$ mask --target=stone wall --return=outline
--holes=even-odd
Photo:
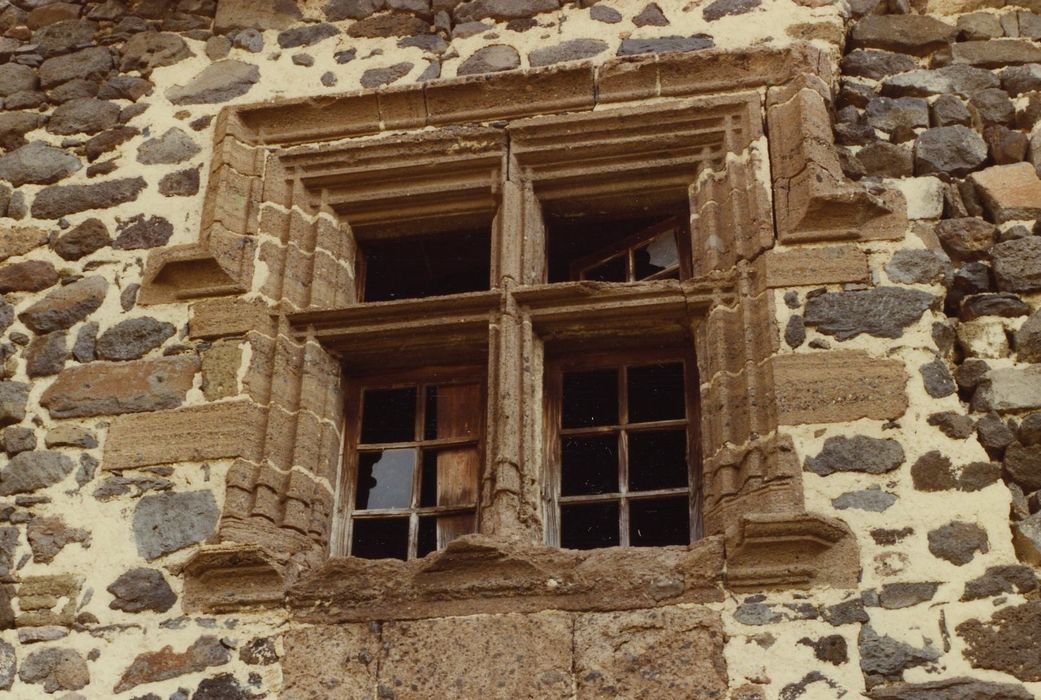
[[[645,697],[734,698],[1026,699],[1041,695],[1037,566],[1041,561],[1041,6],[980,0],[826,2],[779,0],[580,0],[218,0],[67,2],[0,0],[0,583],[0,689],[17,697],[236,698]],[[329,624],[278,606],[209,615],[185,609],[185,566],[201,544],[216,540],[220,516],[236,506],[236,459],[251,459],[248,422],[235,407],[280,389],[258,385],[256,367],[281,362],[265,304],[268,261],[258,251],[249,305],[207,330],[201,302],[137,303],[150,253],[198,241],[211,179],[219,112],[225,105],[327,95],[580,61],[601,64],[615,57],[794,46],[801,41],[825,51],[836,79],[824,88],[762,98],[778,116],[770,147],[774,181],[783,173],[780,125],[811,132],[829,156],[788,173],[793,181],[812,165],[840,184],[815,221],[824,221],[849,192],[907,203],[881,235],[866,225],[836,241],[776,215],[784,234],[765,260],[780,349],[773,361],[781,430],[803,468],[806,510],[844,521],[859,546],[859,586],[744,594],[716,579],[702,602],[631,611],[511,611],[407,621]],[[320,538],[304,521],[298,528],[305,544]],[[869,379],[854,396],[850,377]],[[309,491],[308,508],[326,507]],[[295,517],[283,502],[277,518]]]

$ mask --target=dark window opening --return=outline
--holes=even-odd
[[[420,298],[488,290],[490,286],[490,267],[491,255],[489,230],[482,229],[447,232],[434,234],[364,240],[360,243],[359,280],[362,300],[369,302]]]
[[[563,215],[546,214],[548,246],[548,282],[583,280],[607,282],[627,282],[656,279],[677,279],[689,277],[689,228],[685,209],[664,209],[654,215],[626,213],[581,216],[573,214]]]
[[[696,455],[696,414],[689,398],[697,379],[687,376],[687,361],[643,362],[622,359],[605,365],[601,362],[583,365],[581,360],[569,360],[557,377],[559,390],[558,463],[559,544],[564,548],[586,549],[613,546],[657,546],[689,544],[693,538],[692,515]]]
[[[367,558],[418,558],[442,548],[456,537],[473,532],[476,524],[477,488],[484,400],[482,384],[472,382],[416,384],[407,386],[363,388],[360,392],[360,429],[348,463],[353,465],[353,490],[350,544],[350,555]]]

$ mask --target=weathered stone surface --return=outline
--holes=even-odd
[[[95,360],[95,352],[96,338],[99,326],[96,322],[89,322],[80,327],[72,349],[73,356],[78,362],[83,363],[89,362]]]
[[[108,415],[160,410],[179,406],[190,388],[199,365],[198,359],[191,356],[176,356],[160,359],[101,364],[97,363],[66,368],[43,394],[41,404],[56,418]]]
[[[380,14],[355,22],[347,30],[347,34],[352,37],[364,37],[373,38],[377,37],[412,36],[429,32],[430,25],[425,21],[409,13],[391,12],[393,13]]]
[[[907,284],[916,283],[929,284],[941,281],[945,278],[950,269],[949,263],[945,257],[930,250],[898,250],[884,267],[891,281],[896,283]]]
[[[74,542],[90,546],[90,534],[87,530],[80,528],[71,528],[59,517],[37,517],[30,522],[27,528],[27,538],[33,553],[33,561],[40,563],[46,563],[52,561],[57,554],[67,545]]]
[[[30,653],[23,661],[18,672],[19,679],[25,683],[42,685],[45,692],[52,693],[63,690],[74,691],[85,687],[90,681],[90,675],[85,659],[73,649],[52,647]]]
[[[170,197],[181,196],[192,196],[198,193],[200,186],[200,176],[198,168],[189,168],[164,175],[159,183],[159,192],[164,196]]]
[[[40,334],[67,329],[88,316],[101,306],[108,288],[108,282],[101,276],[90,276],[55,290],[39,301],[29,307],[19,315],[19,319],[34,332]]]
[[[1041,63],[1021,66],[1010,66],[1000,72],[1002,88],[1014,97],[1024,93],[1041,90]]]
[[[362,86],[368,88],[374,88],[390,84],[402,78],[410,72],[415,65],[410,62],[401,62],[387,67],[370,69],[366,70],[362,75],[359,81]]]
[[[807,301],[804,317],[807,324],[817,327],[819,331],[843,341],[864,333],[877,337],[897,338],[902,335],[903,329],[917,321],[936,299],[930,294],[916,290],[892,287],[881,287],[862,291],[831,292],[815,296]]]
[[[560,0],[470,0],[460,4],[454,11],[455,18],[461,22],[472,21],[489,18],[498,20],[526,18],[542,12],[552,11],[560,8]]]
[[[926,664],[939,658],[940,652],[930,645],[923,648],[917,648],[886,635],[878,635],[870,625],[865,625],[861,630],[858,640],[860,655],[860,666],[866,677],[877,676],[888,679],[898,679],[905,669]]]
[[[945,362],[941,358],[937,358],[932,361],[923,365],[919,369],[927,393],[934,398],[941,398],[955,393],[957,389],[955,382]]]
[[[822,451],[815,457],[807,458],[804,469],[823,476],[838,472],[846,472],[850,471],[877,474],[893,471],[903,463],[905,457],[903,447],[897,441],[890,439],[881,439],[858,435],[850,438],[843,436],[830,437],[825,441]]]
[[[885,79],[882,86],[882,94],[893,97],[908,96],[927,97],[931,95],[956,94],[967,97],[980,90],[1000,86],[1000,79],[989,71],[964,65],[953,65],[931,70],[922,69],[899,74]]]
[[[9,460],[7,464],[0,472],[0,496],[7,496],[22,493],[28,493],[61,482],[73,469],[74,465],[67,456],[56,452],[40,451],[22,452]]]
[[[994,225],[975,217],[965,217],[942,220],[938,222],[934,230],[945,251],[955,260],[972,260],[979,259],[985,256],[997,239],[998,231]]]
[[[252,0],[247,4],[228,2],[218,2],[214,19],[214,32],[224,33],[230,30],[248,28],[261,30],[274,29],[278,30],[286,28],[302,18],[301,10],[295,0]]]
[[[14,186],[19,187],[25,184],[53,184],[77,171],[82,167],[78,158],[63,150],[38,141],[35,141],[0,157],[0,178],[7,180]]]
[[[761,5],[761,0],[714,0],[707,4],[702,11],[703,18],[707,21],[714,21],[726,16],[732,16],[744,14],[751,12]]]
[[[58,331],[35,337],[26,349],[26,373],[30,378],[54,375],[61,371],[68,356],[67,343],[67,337],[65,331]]]
[[[901,130],[907,130],[929,126],[929,115],[928,102],[922,98],[912,97],[891,98],[887,97],[879,97],[871,100],[866,107],[865,113],[869,126],[889,133]]]
[[[958,625],[957,632],[966,642],[965,656],[975,667],[1005,672],[1022,681],[1041,681],[1041,647],[1035,643],[1036,631],[1041,623],[1041,601],[1030,601],[1020,605],[1004,608],[996,612],[989,621],[969,620]]]
[[[210,490],[180,493],[163,493],[143,496],[138,502],[133,515],[133,529],[138,553],[149,561],[200,542],[211,536],[215,531],[220,512]]]
[[[230,59],[211,64],[205,68],[186,84],[173,87],[167,90],[166,95],[171,102],[178,105],[221,103],[246,94],[259,79],[259,70],[257,66]]]
[[[78,260],[110,245],[112,240],[104,223],[96,218],[90,218],[75,226],[57,238],[51,248],[62,258],[69,261]]]
[[[84,20],[72,19],[54,23],[40,28],[33,32],[32,40],[40,54],[46,56],[64,53],[79,47],[90,45],[98,27],[96,23]]]
[[[1041,365],[1022,368],[1001,368],[989,370],[980,382],[973,398],[973,409],[981,411],[994,411],[1001,412],[1036,409],[1041,408]]]
[[[59,447],[79,447],[87,449],[98,447],[98,442],[89,429],[75,425],[62,423],[55,425],[48,430],[45,439],[45,444],[48,448]]]
[[[1041,489],[1041,445],[1024,445],[1016,440],[1008,446],[1004,456],[1004,465],[1008,478],[1028,492]]]
[[[915,169],[916,175],[925,175],[935,173],[958,176],[965,175],[984,163],[988,154],[987,146],[981,136],[973,130],[963,126],[956,125],[928,129],[917,136],[914,149]]]
[[[8,63],[0,66],[0,97],[7,97],[20,92],[36,90],[37,80],[35,72],[29,66],[13,63]]]
[[[20,228],[10,228],[5,226],[0,232],[0,263],[8,258],[25,254],[46,243],[48,238],[47,232],[41,229],[24,227]]]
[[[957,34],[956,28],[936,18],[922,15],[874,15],[862,18],[854,27],[850,35],[851,45],[856,48],[876,48],[920,55],[926,55],[951,43]]]
[[[192,695],[192,700],[253,700],[255,694],[242,686],[231,673],[222,673],[202,680],[196,690]]]
[[[724,634],[718,612],[702,609],[669,608],[657,610],[581,615],[575,620],[574,671],[579,697],[721,697],[726,693],[727,681],[723,651]],[[617,653],[624,646],[624,654]]]
[[[948,411],[939,413],[931,414],[928,419],[929,424],[937,427],[946,435],[954,439],[965,439],[971,436],[975,429],[975,422],[970,416],[966,416],[955,412]]]
[[[572,697],[572,649],[570,616],[557,612],[529,614],[488,615],[389,623],[384,623],[382,640],[386,651],[380,666],[380,684],[389,688],[413,688],[416,696],[437,696],[438,689],[451,687],[460,697],[485,697],[497,695],[514,698],[538,698],[546,700]],[[447,649],[436,641],[451,638],[457,642]],[[495,670],[488,673],[475,673],[474,668]]]
[[[1015,108],[1007,93],[998,88],[980,90],[971,96],[969,101],[979,119],[986,125],[1001,124],[1010,124],[1015,116]]]
[[[874,700],[1031,700],[1032,694],[1021,686],[1009,683],[990,682],[964,677],[958,677],[949,679],[919,683],[901,683],[872,689],[868,696]]]
[[[285,655],[282,664],[284,679],[283,692],[289,697],[320,697],[333,688],[346,697],[365,697],[371,695],[377,681],[375,659],[380,654],[379,639],[366,624],[338,624],[293,629],[284,636]]]
[[[988,293],[984,294],[973,294],[962,299],[959,317],[963,320],[967,321],[986,316],[997,316],[1007,318],[1012,318],[1029,314],[1030,307],[1017,296],[1010,293]]]
[[[971,126],[972,116],[964,102],[954,95],[942,95],[930,104],[931,125],[935,127],[958,125]]]
[[[901,609],[932,600],[939,586],[939,582],[897,582],[884,584],[879,594],[879,600],[881,607],[888,609]]]
[[[984,138],[988,145],[993,161],[999,165],[1012,164],[1024,160],[1029,146],[1029,139],[1027,135],[1019,131],[1008,128],[1002,125],[991,125],[984,130]]]
[[[614,24],[620,22],[622,18],[622,14],[613,8],[603,5],[597,4],[590,8],[590,18],[597,21],[609,24]]]
[[[1041,217],[1041,181],[1034,167],[1026,162],[1015,164],[994,166],[972,174],[971,179],[975,186],[991,219],[998,223],[1016,220],[1033,220]],[[1031,237],[1040,242],[1041,238]]]
[[[520,57],[517,51],[512,47],[504,45],[493,45],[479,49],[462,63],[457,70],[457,75],[469,75],[503,71],[518,68],[520,64]]]
[[[30,428],[19,426],[9,426],[0,431],[0,448],[9,456],[13,456],[22,452],[30,451],[36,449],[37,445],[36,437],[34,431]]]
[[[616,53],[619,56],[638,55],[652,53],[661,53],[677,51],[694,51],[711,48],[715,45],[714,39],[706,34],[698,33],[686,37],[682,36],[667,36],[647,39],[629,38],[622,41]]]
[[[17,667],[17,656],[14,647],[4,640],[0,640],[0,690],[9,690],[13,683],[16,675]]]
[[[142,684],[175,678],[190,673],[194,673],[227,663],[230,659],[230,653],[215,636],[204,635],[197,640],[183,652],[175,653],[171,645],[154,652],[146,652],[138,655],[124,673],[114,688],[114,692],[120,693]]]
[[[1041,48],[1029,41],[1017,39],[986,40],[958,42],[951,47],[953,59],[955,63],[972,65],[983,68],[998,68],[1009,65],[1041,62]]]
[[[832,505],[838,510],[856,509],[871,512],[883,512],[893,505],[899,498],[891,492],[883,491],[878,485],[866,489],[844,493],[832,500]]]
[[[120,69],[125,72],[137,70],[147,77],[155,68],[173,65],[193,55],[183,38],[173,32],[135,32],[124,45]]]
[[[140,130],[134,127],[118,126],[101,133],[87,140],[83,147],[83,152],[92,163],[104,155],[114,151],[122,144],[139,134]]]
[[[932,554],[957,566],[961,566],[970,562],[977,552],[984,553],[989,552],[989,541],[985,530],[976,524],[958,521],[953,521],[945,525],[930,531],[927,536],[929,550]]]
[[[939,451],[933,450],[919,457],[912,466],[911,473],[914,486],[918,491],[932,492],[953,489],[957,487],[957,482],[950,459],[943,455]]]
[[[150,317],[143,317],[121,321],[101,334],[96,343],[96,352],[98,357],[103,360],[125,361],[138,359],[159,346],[175,334],[176,330],[172,324],[160,322]]]
[[[1041,363],[1041,311],[1037,311],[1025,321],[1015,334],[1015,346],[1018,358],[1022,361],[1028,362]]]
[[[340,32],[334,25],[326,23],[315,23],[296,27],[280,32],[277,38],[278,45],[284,49],[308,46],[315,44],[323,40],[340,34]]]
[[[137,215],[127,220],[119,222],[116,237],[111,246],[123,250],[134,250],[154,248],[164,246],[173,234],[173,226],[166,218],[159,216],[151,216]]]
[[[323,6],[323,10],[328,21],[335,22],[351,19],[363,19],[385,8],[385,0],[331,0]]]
[[[115,103],[91,98],[69,100],[55,109],[46,125],[46,129],[52,133],[66,135],[83,133],[88,134],[95,134],[116,125],[118,120],[120,109]]]
[[[1033,236],[1025,238],[1005,241],[994,246],[990,252],[997,284],[1000,289],[1015,292],[1030,292],[1041,290],[1041,236]]]
[[[122,610],[126,613],[139,613],[143,610],[152,610],[156,613],[166,613],[177,601],[177,596],[170,587],[170,585],[159,570],[139,567],[124,573],[109,585],[106,591],[112,595],[112,601],[107,605],[114,610]]]
[[[145,179],[138,177],[112,180],[95,184],[83,185],[54,185],[41,190],[33,200],[32,216],[42,219],[58,219],[68,215],[92,209],[110,208],[133,201],[146,186]]]
[[[911,176],[914,170],[912,150],[901,145],[882,141],[874,141],[865,145],[856,155],[856,160],[863,166],[865,175],[877,177],[888,177],[897,178]]]
[[[179,128],[173,127],[165,132],[162,136],[147,140],[138,147],[137,161],[146,164],[176,164],[189,159],[199,153],[201,149],[189,135]]]
[[[275,640],[271,637],[260,637],[254,639],[243,645],[239,652],[239,659],[245,663],[251,665],[257,665],[266,666],[274,664],[280,659],[275,644]]]
[[[533,50],[528,55],[530,65],[536,67],[555,64],[567,61],[576,61],[597,55],[608,49],[607,43],[598,39],[573,39],[551,46],[544,47]]]
[[[976,600],[994,597],[1006,593],[1026,593],[1038,589],[1038,579],[1034,571],[1030,566],[1022,565],[1002,565],[987,568],[985,573],[981,576],[966,582],[964,593],[961,600],[966,601]]]
[[[29,389],[29,385],[20,382],[0,381],[0,426],[18,423],[25,418]]]
[[[66,55],[50,58],[43,62],[39,69],[39,75],[40,83],[43,88],[50,88],[75,78],[98,79],[105,78],[114,65],[110,51],[106,47],[94,46]]]
[[[889,76],[917,69],[919,65],[915,59],[906,55],[887,51],[867,50],[856,49],[844,56],[841,62],[842,75],[863,77],[879,80]]]
[[[891,419],[900,417],[907,409],[906,383],[908,378],[901,361],[874,359],[861,352],[830,351],[826,353],[802,354],[779,356],[772,359],[779,422],[783,424],[816,423],[829,423],[856,420],[860,418]]]
[[[27,261],[0,265],[0,294],[14,292],[38,292],[57,284],[59,280],[59,275],[51,263],[41,260],[29,260]]]

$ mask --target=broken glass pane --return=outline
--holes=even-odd
[[[416,449],[404,448],[370,452],[360,452],[358,459],[358,476],[356,498],[356,508],[360,510],[371,509],[406,508],[411,507],[413,477],[416,466]]]
[[[408,553],[409,518],[356,519],[353,524],[352,543],[351,553],[353,556],[372,559],[391,558],[406,560]]]
[[[411,441],[415,439],[415,415],[417,391],[414,386],[399,389],[365,390],[363,402],[361,440],[362,444],[373,444]]]
[[[627,259],[627,254],[623,254],[589,269],[583,275],[585,279],[594,281],[611,282],[624,282],[628,281]]]
[[[679,256],[674,232],[668,231],[642,246],[634,250],[634,276],[636,280],[645,279],[667,270],[674,269],[678,270],[679,262]]]

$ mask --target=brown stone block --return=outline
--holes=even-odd
[[[802,247],[781,251],[775,249],[766,253],[765,258],[767,287],[776,288],[845,283],[849,282],[866,283],[870,281],[867,255],[857,247],[850,245],[832,245],[834,246]]]
[[[973,174],[969,177],[975,185],[992,220],[999,223],[1016,220],[1030,220],[1041,217],[1041,181],[1035,168],[1030,163],[1015,163],[1017,164],[994,166]]]
[[[303,534],[308,534],[311,518],[310,504],[296,499],[287,497],[284,501],[283,506],[282,518],[280,525],[284,528],[288,528]]]
[[[19,613],[15,619],[16,627],[69,626],[73,624],[82,582],[78,577],[70,574],[34,576],[24,577],[17,589]]]
[[[282,207],[291,207],[295,189],[294,184],[290,181],[278,155],[270,152],[266,157],[264,166],[263,185],[261,199],[262,205],[266,203],[276,204]]]
[[[257,460],[258,438],[263,412],[261,408],[248,401],[235,401],[189,407],[180,410],[121,416],[113,420],[108,432],[102,467],[107,470],[116,470],[182,462],[199,462],[207,460],[241,458]]]
[[[776,356],[772,360],[779,423],[787,424],[845,422],[865,418],[880,420],[899,418],[906,410],[908,401],[905,389],[908,377],[901,361],[873,358],[861,351],[829,351]]]
[[[369,624],[341,624],[300,627],[287,632],[283,638],[284,656],[282,662],[283,684],[281,696],[287,700],[308,700],[327,697],[332,689],[342,698],[370,698],[377,683],[376,672],[380,665],[375,661],[381,652],[379,636]]]
[[[195,374],[199,368],[199,360],[194,356],[175,356],[165,358],[124,362],[94,362],[87,365],[70,366],[63,370],[41,398],[41,405],[48,409],[53,418],[64,418],[122,414],[162,410],[180,406],[193,383]]]
[[[242,351],[239,341],[218,341],[202,352],[201,370],[202,374],[202,384],[201,388],[205,397],[209,401],[215,401],[237,395],[239,391],[238,380],[238,373],[242,360]]]
[[[242,174],[225,165],[211,175],[208,195],[204,204],[202,223],[204,231],[217,222],[229,231],[242,235],[256,232],[256,222],[262,187],[262,179]]]
[[[282,293],[286,264],[287,246],[266,239],[259,245],[258,259],[267,266],[267,275],[260,289],[261,294],[275,303],[280,303],[284,297]]]
[[[483,615],[384,624],[382,641],[385,652],[379,671],[379,685],[393,690],[398,700],[443,698],[446,689],[459,698],[500,698],[504,700],[546,700],[572,697],[572,620],[570,615],[556,611],[531,614]]]
[[[251,349],[249,366],[243,379],[243,389],[245,394],[258,405],[266,405],[270,402],[271,377],[274,366],[274,358],[276,342],[274,338],[254,331],[249,331],[246,336]]]
[[[598,614],[576,615],[574,649],[577,698],[698,698],[725,697],[728,685],[724,655],[725,637],[719,613],[708,609],[671,607],[662,609]]]
[[[215,171],[222,166],[227,166],[239,173],[248,176],[258,177],[264,175],[265,150],[244,143],[230,135],[225,137],[215,145],[213,159],[210,164],[211,172]]]
[[[411,86],[404,88],[391,88],[378,91],[377,96],[381,127],[385,130],[422,128],[426,126],[427,118],[426,105],[424,91]]]
[[[310,304],[311,308],[322,309],[338,308],[357,302],[354,268],[322,250],[318,250],[314,255],[314,268]]]
[[[430,123],[464,122],[475,119],[482,121],[498,118],[513,118],[535,114],[593,109],[594,103],[594,82],[593,69],[588,66],[563,67],[521,72],[517,71],[428,84],[426,88],[427,109]]]
[[[273,324],[269,309],[260,302],[231,297],[223,297],[198,301],[190,306],[189,335],[192,339],[211,340],[222,338],[244,336],[251,331],[266,335],[273,335]]]
[[[268,419],[265,427],[263,459],[267,462],[282,470],[288,470],[293,463],[298,418],[300,414],[296,412],[289,412],[278,406],[270,406],[268,414]]]
[[[289,241],[290,212],[275,206],[261,206],[259,214],[258,231],[260,235],[270,237],[284,244]]]
[[[377,94],[369,92],[335,97],[291,100],[251,109],[243,109],[238,113],[243,123],[254,135],[254,141],[267,145],[285,145],[310,141],[319,141],[334,135],[338,137],[377,133],[379,129],[379,111]]]

